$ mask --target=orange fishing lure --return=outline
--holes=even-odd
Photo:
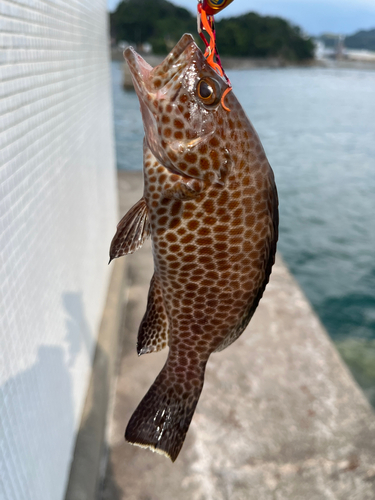
[[[221,100],[222,107],[227,111],[231,111],[224,103],[225,97],[232,89],[231,83],[222,66],[216,43],[216,35],[213,15],[222,10],[234,0],[204,0],[198,2],[198,13],[197,18],[198,32],[206,47],[206,50],[204,56],[209,64],[221,77],[225,78],[229,86],[223,94]],[[210,38],[209,43],[203,33],[203,29],[207,32]]]

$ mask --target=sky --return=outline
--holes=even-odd
[[[254,11],[264,15],[273,15],[283,17],[300,26],[307,34],[316,35],[326,32],[345,34],[351,34],[362,29],[375,29],[375,0],[235,0],[222,12],[221,17],[237,16],[250,11]],[[174,4],[182,6],[194,12],[196,11],[197,0],[171,0]],[[114,11],[120,0],[107,0],[109,11]]]

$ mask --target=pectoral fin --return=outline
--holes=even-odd
[[[165,185],[169,187],[164,187],[163,194],[166,198],[170,198],[182,200],[186,200],[190,198],[194,198],[201,194],[207,187],[206,181],[195,179],[189,178],[176,174],[169,173],[168,180]]]
[[[142,197],[127,213],[121,220],[117,226],[117,231],[111,243],[110,250],[110,261],[121,256],[133,253],[141,247],[146,239],[150,236],[150,227],[148,215],[148,208],[144,198]]]
[[[168,319],[165,310],[162,293],[161,289],[158,282],[158,278],[154,275],[151,280],[148,298],[147,309],[140,326],[138,334],[137,347],[137,351],[139,355],[160,350],[167,346],[168,340]]]

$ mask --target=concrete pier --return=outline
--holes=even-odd
[[[367,401],[347,370],[306,299],[279,257],[275,266],[270,283],[251,323],[239,340],[222,352],[212,355],[207,367],[205,385],[182,451],[174,464],[164,457],[130,445],[124,441],[124,429],[132,413],[163,365],[167,352],[136,356],[136,338],[138,327],[145,310],[149,282],[153,271],[150,241],[139,252],[127,257],[126,286],[123,292],[124,310],[121,353],[112,414],[109,420],[107,461],[98,498],[102,500],[373,500],[375,496],[375,416]],[[142,195],[142,174],[121,172],[119,176],[121,215]]]

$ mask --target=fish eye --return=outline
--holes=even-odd
[[[211,78],[207,77],[200,80],[197,85],[197,95],[205,105],[210,105],[208,106],[216,105],[220,100],[221,95],[221,91],[219,83],[215,80]]]

